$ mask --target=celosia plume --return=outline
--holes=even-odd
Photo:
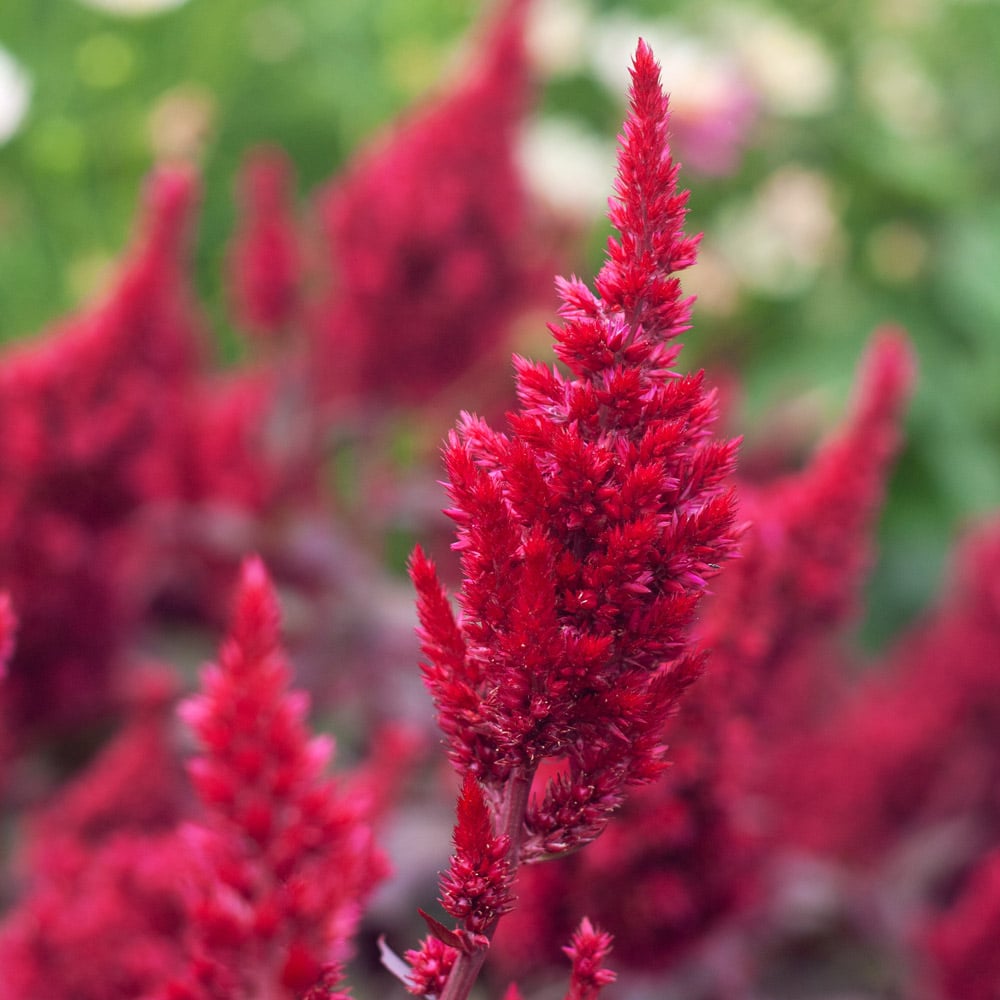
[[[31,344],[8,351],[0,368],[0,418],[5,430],[0,443],[0,586],[8,587],[21,618],[20,642],[13,658],[8,696],[11,714],[20,728],[83,719],[107,708],[116,660],[138,610],[128,574],[142,554],[142,542],[131,522],[143,502],[160,491],[173,459],[175,420],[199,358],[199,322],[182,272],[188,224],[197,188],[193,178],[184,171],[161,171],[151,178],[133,251],[105,300]]]
[[[705,685],[722,703],[721,712],[739,714],[771,740],[778,732],[805,726],[830,695],[831,676],[821,674],[824,657],[817,651],[851,616],[872,558],[873,532],[901,435],[900,424],[914,381],[915,363],[904,333],[888,328],[875,335],[859,368],[851,411],[842,426],[823,444],[803,470],[756,488],[741,489],[751,526],[744,536],[740,559],[723,578],[698,633],[713,652],[713,670]]]
[[[322,774],[333,749],[329,739],[309,736],[305,724],[306,696],[288,690],[290,673],[279,643],[279,610],[263,564],[252,558],[244,566],[232,629],[218,661],[204,676],[204,693],[187,703],[183,714],[201,741],[204,753],[192,763],[191,775],[208,814],[208,827],[198,838],[204,849],[207,884],[200,885],[192,913],[191,968],[187,982],[175,984],[175,997],[255,996],[296,997],[333,980],[360,913],[360,906],[384,872],[384,863],[374,847],[361,794],[344,798]]]
[[[499,433],[467,414],[448,441],[445,456],[464,575],[456,619],[431,565],[418,549],[411,570],[418,593],[428,681],[454,763],[492,788],[534,773],[541,759],[567,757],[570,777],[554,784],[529,816],[534,852],[556,852],[593,836],[620,802],[623,784],[652,778],[662,767],[661,727],[680,693],[700,671],[700,660],[687,656],[687,631],[707,580],[733,549],[733,499],[722,483],[732,467],[735,444],[712,439],[713,397],[703,389],[701,375],[680,377],[670,369],[680,349],[670,341],[688,325],[689,307],[673,274],[693,262],[696,241],[682,235],[685,195],[679,194],[666,140],[668,114],[651,53],[641,44],[633,68],[632,113],[625,126],[612,219],[622,233],[597,281],[600,299],[578,281],[562,283],[564,328],[553,328],[558,352],[571,374],[516,358],[520,409],[510,416],[511,433]]]
[[[505,326],[537,285],[526,223],[526,197],[515,160],[516,130],[527,103],[528,73],[523,37],[528,0],[506,0],[480,54],[459,86],[359,156],[321,196],[318,206],[335,278],[330,301],[316,318],[315,361],[325,392],[362,392],[365,398],[408,404],[426,400],[500,345]]]
[[[482,791],[473,775],[467,773],[458,804],[458,815],[454,837],[456,852],[452,859],[449,871],[443,875],[441,882],[441,901],[445,910],[461,924],[463,930],[471,934],[481,934],[495,924],[496,920],[510,909],[513,903],[510,887],[512,873],[509,858],[510,838],[506,835],[495,836],[492,818]]]
[[[465,413],[447,442],[445,459],[464,578],[456,617],[428,559],[417,549],[410,566],[418,597],[427,684],[434,697],[452,761],[466,777],[465,795],[481,781],[491,806],[496,835],[507,838],[511,865],[576,849],[598,835],[622,801],[626,785],[652,780],[664,767],[663,726],[682,692],[700,672],[702,659],[688,650],[688,630],[708,580],[734,548],[734,498],[723,484],[733,465],[735,443],[713,439],[714,397],[704,389],[701,375],[681,376],[672,370],[680,349],[673,339],[688,327],[690,301],[682,298],[676,273],[693,263],[697,239],[683,235],[686,193],[678,192],[667,140],[668,111],[652,52],[640,42],[632,70],[631,107],[620,142],[618,177],[609,215],[620,235],[609,242],[609,256],[596,281],[597,296],[578,280],[561,282],[563,327],[552,327],[557,354],[569,373],[515,357],[519,403],[506,434]],[[486,950],[462,928],[437,935],[460,950],[442,996],[465,998]],[[564,760],[563,772],[530,800],[534,774],[543,760]],[[504,907],[492,907],[480,931],[488,940]],[[462,866],[463,840],[456,832],[456,864]],[[483,833],[479,852],[494,842]]]
[[[899,437],[899,424],[912,380],[913,363],[907,342],[899,332],[885,331],[876,336],[860,367],[851,414],[801,471],[742,492],[749,495],[752,521],[743,535],[741,557],[722,576],[697,632],[712,653],[711,668],[685,699],[670,729],[673,764],[659,784],[635,793],[623,806],[621,819],[591,849],[523,873],[518,887],[526,905],[518,908],[496,941],[503,965],[516,976],[550,957],[583,911],[591,914],[615,934],[620,962],[635,969],[660,969],[675,966],[729,916],[754,900],[767,848],[767,803],[773,796],[770,762],[785,744],[772,745],[776,736],[806,729],[833,680],[822,673],[832,660],[828,647],[851,613],[869,561],[870,537]]]

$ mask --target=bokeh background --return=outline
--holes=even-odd
[[[677,150],[691,192],[691,228],[705,231],[703,257],[687,285],[700,296],[689,349],[731,388],[732,424],[748,435],[748,454],[765,465],[771,452],[803,453],[841,411],[860,349],[875,325],[904,324],[916,343],[923,373],[886,512],[863,638],[875,646],[923,607],[937,587],[945,552],[959,527],[978,513],[1000,507],[1000,30],[1000,4],[992,0],[857,0],[742,3],[731,0],[537,0],[531,41],[540,85],[535,112],[525,131],[521,156],[534,189],[580,232],[563,270],[594,273],[607,231],[601,217],[613,169],[613,139],[622,115],[625,67],[640,33],[654,45],[673,96]],[[238,349],[226,320],[222,264],[234,217],[233,179],[247,149],[264,140],[284,146],[296,165],[302,197],[338,170],[353,149],[448,78],[484,5],[459,0],[22,0],[0,4],[0,341],[30,337],[98,292],[126,241],[142,177],[159,159],[195,159],[204,171],[206,188],[197,246],[197,279],[225,360]]]

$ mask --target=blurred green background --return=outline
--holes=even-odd
[[[691,228],[705,231],[704,257],[690,283],[700,296],[690,346],[697,361],[738,373],[743,386],[737,423],[754,449],[803,449],[841,412],[857,358],[871,330],[882,322],[899,322],[911,332],[921,359],[921,382],[882,529],[883,552],[872,583],[865,638],[877,644],[934,594],[948,546],[963,522],[1000,504],[1000,3],[982,0],[858,0],[746,3],[705,0],[539,0],[532,47],[544,81],[525,156],[540,189],[554,194],[588,233],[570,267],[592,274],[604,240],[601,201],[610,188],[610,150],[622,113],[624,69],[640,32],[654,44],[676,109],[677,147],[692,194]],[[141,178],[158,158],[195,157],[205,171],[206,191],[197,248],[198,287],[222,339],[226,330],[221,264],[233,220],[232,178],[244,152],[257,141],[278,142],[296,161],[302,195],[334,173],[358,144],[426,93],[455,65],[462,43],[486,7],[464,0],[191,0],[145,16],[98,9],[77,0],[12,0],[0,6],[0,341],[30,336],[95,292],[127,238]],[[154,0],[102,0],[105,7],[156,6]]]

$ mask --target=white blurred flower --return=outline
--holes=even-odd
[[[830,181],[823,175],[800,166],[787,166],[771,175],[750,202],[734,208],[722,220],[716,232],[715,246],[725,258],[742,284],[751,289],[778,297],[792,297],[807,288],[822,267],[836,257],[844,243]]]
[[[527,44],[533,64],[545,75],[568,74],[579,68],[583,60],[583,55],[589,41],[588,33],[592,16],[586,4],[580,0],[541,0],[531,8],[527,31]]]
[[[519,147],[519,158],[522,171],[532,192],[556,210],[574,216],[590,219],[606,210],[608,193],[615,170],[615,146],[606,140],[599,139],[569,119],[547,118],[529,124],[523,131]]]
[[[735,313],[740,303],[740,285],[730,263],[707,242],[700,245],[697,259],[693,266],[683,273],[684,294],[696,296],[699,312],[717,317],[729,317]]]
[[[25,71],[6,50],[0,48],[0,144],[5,143],[18,131],[26,115],[30,101],[31,87],[30,79]]]
[[[775,12],[746,6],[729,6],[720,11],[720,31],[727,37],[740,58],[743,69],[769,109],[776,114],[791,116],[807,116],[825,111],[832,103],[837,89],[837,67],[832,57],[823,45],[819,37],[801,28]]]
[[[128,16],[138,16],[157,13],[179,7],[189,0],[79,0],[84,6],[110,13]]]
[[[194,84],[182,84],[162,94],[152,107],[148,120],[149,141],[157,161],[187,161],[198,162],[213,132],[217,109],[217,100],[211,92]]]
[[[900,44],[884,40],[870,46],[864,55],[860,75],[862,89],[868,101],[887,127],[898,135],[915,138],[931,134],[939,129],[942,115],[942,99],[939,90],[910,53]]]
[[[645,40],[664,69],[664,83],[669,92],[672,88],[668,69],[669,63],[666,53],[680,35],[680,31],[671,22],[664,20],[651,21],[639,19],[624,13],[605,16],[594,22],[588,44],[588,53],[591,71],[612,94],[619,95],[627,91],[629,79],[629,68],[639,37]]]

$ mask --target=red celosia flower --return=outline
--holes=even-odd
[[[830,677],[821,673],[824,657],[816,651],[851,615],[871,560],[872,536],[891,466],[900,443],[900,421],[913,384],[915,364],[904,334],[888,329],[877,334],[860,366],[852,411],[842,427],[820,448],[805,469],[754,489],[744,485],[740,493],[751,524],[742,541],[741,558],[722,579],[699,632],[707,647],[713,650],[713,669],[700,696],[711,691],[724,702],[722,712],[742,715],[770,741],[781,731],[804,728],[829,695]]]
[[[457,949],[446,944],[436,937],[430,935],[422,943],[419,949],[405,951],[405,957],[411,968],[406,980],[407,990],[415,995],[437,997],[443,992],[458,953]]]
[[[192,777],[209,815],[211,835],[201,838],[211,882],[192,912],[194,956],[189,983],[193,996],[244,995],[297,996],[318,985],[344,956],[361,904],[383,872],[383,862],[374,847],[362,797],[356,793],[347,800],[322,775],[333,746],[328,739],[309,737],[304,721],[307,698],[288,690],[289,670],[279,645],[277,604],[264,568],[256,559],[245,563],[231,636],[222,649],[219,662],[204,675],[204,693],[186,704],[184,714],[203,744],[204,755],[192,763]]]
[[[798,746],[785,762],[780,784],[786,836],[798,844],[856,861],[878,862],[916,836],[943,823],[961,821],[969,832],[971,843],[933,861],[937,877],[947,879],[969,862],[969,846],[1000,843],[1000,761],[997,738],[1000,727],[1000,676],[996,668],[1000,637],[1000,524],[995,520],[972,533],[958,552],[951,590],[936,610],[909,630],[890,648],[885,665],[867,677],[841,711],[805,745]]]
[[[996,1000],[1000,984],[1000,850],[994,850],[970,875],[965,889],[955,905],[928,928],[924,942],[934,961],[934,977],[940,991],[941,1000]]]
[[[458,816],[454,837],[456,852],[452,859],[449,871],[443,875],[441,882],[441,902],[447,912],[461,922],[464,929],[476,935],[487,930],[512,906],[510,887],[512,872],[507,855],[511,844],[508,835],[494,835],[492,819],[481,789],[472,773],[467,773],[458,804]]]
[[[641,44],[633,72],[632,113],[625,127],[612,220],[622,233],[598,279],[600,299],[576,281],[562,283],[566,327],[552,330],[570,375],[517,358],[520,410],[511,416],[511,434],[501,434],[467,414],[447,445],[446,458],[465,581],[460,597],[462,616],[456,621],[430,564],[418,549],[413,562],[427,663],[424,668],[454,763],[494,788],[534,773],[541,759],[567,757],[570,770],[529,813],[530,853],[557,853],[592,838],[619,804],[624,784],[648,780],[662,769],[661,728],[678,695],[700,670],[699,660],[687,657],[687,630],[708,578],[732,549],[733,499],[722,484],[732,465],[735,444],[712,439],[713,397],[703,389],[701,375],[681,377],[670,370],[680,349],[669,342],[687,326],[689,306],[672,274],[693,262],[696,242],[681,233],[686,196],[677,192],[666,140],[667,112],[651,52]]]
[[[516,357],[520,410],[510,415],[510,433],[495,432],[480,419],[465,414],[444,451],[464,577],[457,619],[429,561],[418,549],[412,562],[426,663],[423,668],[455,766],[466,775],[466,795],[477,777],[486,790],[496,824],[478,835],[478,859],[489,853],[492,836],[508,837],[511,865],[575,849],[598,835],[622,801],[625,785],[651,781],[663,768],[662,728],[679,695],[700,672],[701,657],[688,655],[688,630],[707,579],[733,551],[734,499],[723,483],[733,464],[735,443],[713,439],[714,400],[699,375],[682,377],[672,370],[680,348],[671,341],[688,326],[689,307],[673,274],[693,263],[697,240],[683,235],[686,195],[678,192],[667,140],[668,112],[653,54],[640,42],[634,62],[630,112],[621,141],[618,181],[610,215],[621,239],[609,241],[609,258],[597,279],[598,296],[577,280],[561,282],[565,326],[552,328],[566,373]],[[484,956],[485,943],[468,939],[469,926],[447,933],[432,926],[444,942],[461,949],[444,994],[451,1000],[466,996]],[[565,768],[533,803],[528,800],[534,774],[545,759],[564,760]],[[500,913],[496,909],[480,927],[487,942]],[[465,848],[457,832],[457,864]]]
[[[316,358],[326,390],[361,391],[366,397],[405,403],[425,400],[496,349],[505,326],[535,284],[525,218],[525,196],[514,155],[516,132],[527,98],[527,70],[522,35],[527,0],[509,0],[486,44],[463,84],[363,154],[321,195],[319,209],[332,261],[335,286],[332,300],[317,319]]]
[[[806,728],[817,707],[830,640],[849,615],[866,569],[873,525],[899,435],[898,424],[914,369],[906,342],[895,332],[878,335],[862,364],[852,414],[802,471],[751,491],[753,520],[742,538],[742,557],[722,577],[699,631],[712,651],[712,668],[688,695],[670,729],[673,765],[662,781],[627,800],[620,820],[592,848],[554,864],[524,872],[518,884],[522,904],[500,932],[497,947],[505,964],[514,974],[549,961],[581,911],[591,913],[615,933],[620,961],[635,969],[672,966],[735,910],[752,900],[766,845],[766,803],[771,797],[768,767],[776,735]]]
[[[182,770],[171,739],[173,681],[159,670],[137,674],[131,716],[120,734],[28,827],[25,842],[25,889],[0,926],[0,999],[29,1000],[39,997],[120,1000],[144,995],[180,973],[184,956],[180,943],[188,915],[182,886],[194,860],[174,828],[187,803]]]
[[[570,984],[565,1000],[596,1000],[602,988],[616,980],[616,973],[603,967],[603,963],[611,949],[612,937],[592,925],[588,918],[584,917],[572,938],[571,944],[563,949],[572,962],[572,972]]]
[[[299,305],[301,263],[296,226],[290,203],[292,168],[286,156],[278,149],[263,149],[256,152],[244,166],[239,186],[240,204],[240,227],[230,251],[229,269],[235,315],[250,333],[261,338],[280,337],[296,321]]]

